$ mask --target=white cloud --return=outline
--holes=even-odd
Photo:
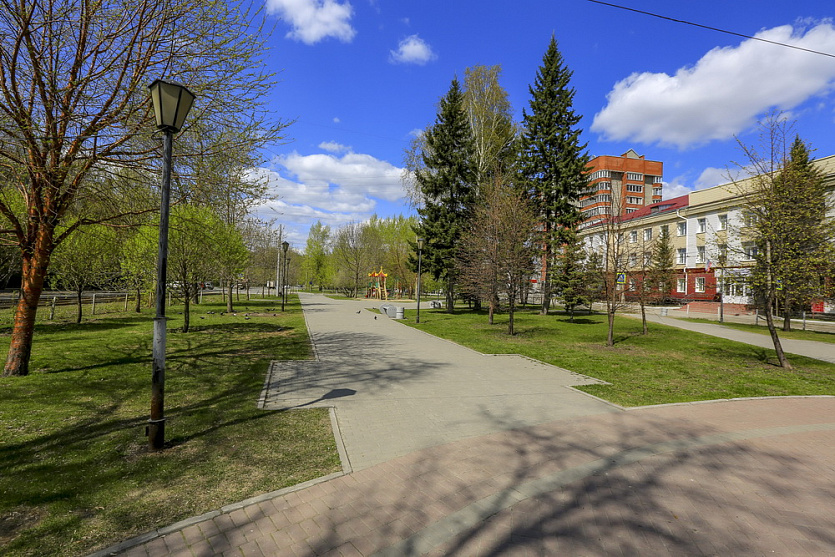
[[[667,200],[671,199],[692,193],[693,189],[679,183],[672,183],[670,184],[664,184],[662,190],[662,199]]]
[[[350,152],[352,147],[340,144],[336,142],[323,142],[318,145],[319,148],[329,152],[335,153]]]
[[[332,122],[337,124],[341,122],[341,121],[338,117],[334,117]]]
[[[432,50],[429,44],[428,44],[416,34],[407,37],[399,42],[397,50],[391,50],[389,58],[390,62],[395,63],[410,63],[423,65],[437,58],[436,54]]]
[[[692,67],[681,68],[673,76],[663,73],[634,73],[616,84],[607,96],[608,104],[595,116],[591,129],[610,140],[626,140],[675,146],[682,148],[712,140],[724,140],[752,126],[759,115],[773,107],[788,111],[812,97],[830,92],[835,80],[835,59],[820,55],[749,39],[742,42],[739,46],[713,49]],[[835,29],[828,21],[803,32],[796,32],[788,25],[762,31],[755,37],[835,54]]]
[[[310,45],[330,37],[335,38],[343,42],[351,42],[357,31],[351,26],[350,21],[353,14],[353,8],[350,2],[339,3],[335,0],[267,0],[266,4],[268,13],[276,13],[288,23],[292,29],[286,36]]]

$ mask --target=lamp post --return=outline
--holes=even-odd
[[[420,310],[421,288],[421,274],[422,252],[424,241],[422,237],[417,237],[418,257],[418,264],[417,287],[417,312],[416,323],[420,323]]]
[[[285,240],[282,244],[284,261],[281,286],[282,290],[281,295],[281,311],[284,312],[285,310],[286,294],[285,284],[286,286],[287,264],[287,252],[289,247],[289,243]]]
[[[157,269],[156,300],[156,315],[154,319],[152,354],[153,352],[150,419],[146,430],[151,450],[159,450],[163,448],[165,437],[164,396],[166,336],[165,297],[166,293],[168,242],[169,208],[173,135],[180,130],[196,97],[184,86],[158,79],[149,86],[156,120],[156,127],[164,133],[161,203],[159,229],[159,243]]]

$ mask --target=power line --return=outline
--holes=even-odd
[[[753,40],[803,51],[828,57],[835,58],[835,54],[819,51],[798,46],[779,42],[713,27],[688,21],[665,16],[650,12],[598,0],[586,0],[590,2],[615,8],[650,16],[678,23],[680,23],[718,32]]]

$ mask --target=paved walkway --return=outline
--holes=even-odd
[[[589,379],[518,357],[483,356],[360,309],[362,305],[304,296],[305,313],[320,359],[295,368],[273,367],[267,407],[334,406],[344,442],[344,458],[354,472],[255,498],[147,535],[143,544],[128,541],[123,555],[393,555],[835,555],[835,401],[833,397],[758,399],[652,407],[622,411],[566,387]]]

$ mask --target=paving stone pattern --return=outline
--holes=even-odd
[[[620,410],[571,391],[566,385],[585,378],[545,369],[535,362],[485,357],[432,339],[393,322],[378,319],[349,303],[320,302],[319,297],[304,299],[308,324],[317,342],[320,361],[273,369],[265,404],[275,407],[333,406],[354,472],[253,499],[176,525],[100,553],[135,556],[180,555],[332,556],[475,555],[835,555],[835,397],[798,397],[721,401]],[[527,405],[543,411],[547,399],[566,407],[538,422],[529,417]],[[501,373],[518,364],[519,382],[504,380]],[[356,317],[356,337],[340,329]],[[397,352],[414,360],[414,365],[400,365]],[[325,333],[328,321],[339,332]]]

